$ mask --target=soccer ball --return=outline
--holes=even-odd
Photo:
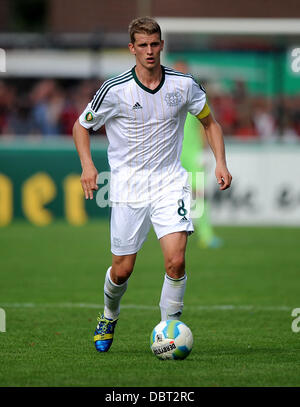
[[[193,343],[193,337],[192,333],[190,329],[187,325],[182,322],[178,320],[168,320],[166,321],[161,321],[153,330],[150,337],[150,347],[154,355],[161,359],[184,359],[188,356],[192,349]]]

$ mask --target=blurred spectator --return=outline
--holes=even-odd
[[[8,133],[8,122],[9,116],[12,111],[14,105],[15,99],[15,93],[14,88],[5,84],[4,81],[0,81],[0,135],[3,134]]]
[[[234,128],[233,135],[239,138],[244,139],[255,138],[259,135],[255,125],[251,103],[251,98],[248,92],[247,87],[245,82],[241,80],[235,80],[232,92],[234,104],[236,111],[236,122]]]
[[[19,95],[15,102],[12,110],[8,116],[6,126],[6,133],[9,135],[23,136],[24,135],[32,135],[36,133],[36,129],[32,113],[31,105],[28,98],[25,94],[23,95]]]
[[[292,119],[293,125],[296,132],[299,137],[300,135],[300,96],[298,95],[293,97],[293,104]]]
[[[248,101],[248,94],[246,85],[244,81],[240,80],[236,80],[234,83],[232,93],[234,100],[236,104],[242,104]]]
[[[236,126],[234,130],[234,135],[239,138],[244,139],[248,139],[257,138],[258,134],[254,124],[253,115],[250,108],[245,104],[241,106],[239,106]]]
[[[233,130],[235,127],[237,120],[237,115],[236,106],[233,98],[231,94],[226,94],[214,93],[211,98],[208,93],[208,97],[211,101],[214,114],[217,119],[221,124],[225,136],[228,135],[233,135]]]
[[[67,92],[67,96],[66,99],[65,104],[61,112],[60,118],[60,122],[61,130],[62,135],[68,135],[68,136],[72,135],[72,130],[73,126],[79,115],[79,111],[78,110],[75,102],[76,96],[76,88],[72,88],[71,91]]]
[[[78,117],[85,108],[92,98],[95,92],[95,87],[100,85],[99,81],[96,86],[92,81],[83,81],[76,86],[72,88],[67,94],[66,101],[65,105],[61,113],[60,119],[61,125],[61,130],[63,135],[72,135],[72,131],[74,123]]]
[[[256,130],[261,140],[266,141],[274,139],[275,135],[275,120],[272,114],[272,108],[271,104],[269,100],[261,96],[253,99],[253,119]]]
[[[299,96],[293,97],[282,96],[277,98],[274,102],[274,109],[276,120],[276,132],[278,136],[285,139],[284,141],[298,140],[300,135],[299,127],[300,109]]]
[[[294,142],[298,140],[299,138],[299,136],[296,131],[294,127],[294,123],[291,115],[287,114],[288,115],[285,115],[282,121],[282,125],[280,137],[282,138],[282,141],[287,142]]]
[[[38,81],[29,80],[15,81],[0,81],[0,135],[9,135],[71,136],[74,123],[101,85],[101,80],[61,80],[43,79]],[[207,91],[208,101],[216,118],[222,126],[224,135],[241,139],[270,140],[281,137],[283,141],[300,140],[300,95],[269,98],[263,95],[255,96],[248,93],[246,83],[242,81],[236,81],[231,91],[224,91],[219,83],[206,83],[205,87]],[[106,129],[102,128],[96,132],[91,132],[92,136],[105,134]]]
[[[43,80],[35,86],[31,94],[33,104],[33,108],[32,112],[34,121],[40,133],[45,136],[61,135],[61,129],[59,123],[60,116],[65,102],[63,93],[54,80]]]

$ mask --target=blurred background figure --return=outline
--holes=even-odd
[[[13,87],[6,84],[5,81],[0,80],[0,136],[6,134],[4,135],[9,135],[11,132],[9,128],[9,124],[10,116],[12,115],[16,97],[15,89]]]
[[[21,94],[16,100],[7,117],[6,126],[6,134],[11,135],[21,136],[25,136],[34,135],[36,132],[36,128],[34,118],[32,114],[31,105],[27,94]]]
[[[270,141],[274,140],[275,136],[275,122],[274,118],[272,114],[272,108],[270,100],[266,99],[261,96],[253,99],[253,120],[256,132],[259,138],[264,141]]]
[[[222,239],[216,236],[210,219],[209,208],[209,204],[205,196],[205,185],[198,185],[196,174],[198,172],[204,172],[204,180],[206,169],[204,164],[203,151],[207,145],[204,133],[200,121],[194,116],[188,113],[185,124],[183,145],[181,157],[181,162],[183,166],[191,175],[191,185],[193,192],[194,200],[196,200],[196,207],[199,208],[203,207],[202,215],[193,219],[196,233],[198,238],[198,243],[201,248],[217,248],[223,245]],[[179,61],[174,64],[174,69],[183,73],[187,73],[189,72],[187,64],[183,61]]]
[[[40,133],[44,136],[52,136],[61,134],[60,118],[64,105],[64,95],[62,91],[55,81],[48,79],[47,80],[43,80],[36,84],[32,91],[31,95],[33,106],[32,113],[34,122]]]

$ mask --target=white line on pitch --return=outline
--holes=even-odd
[[[230,310],[259,311],[289,311],[295,307],[283,306],[271,306],[249,305],[202,305],[188,306],[184,306],[185,310],[196,311],[201,311],[220,310],[225,311]],[[0,303],[0,306],[4,308],[80,308],[99,309],[103,308],[103,304],[83,303]],[[136,304],[125,304],[120,306],[123,309],[151,310],[158,310],[159,306],[146,305]]]

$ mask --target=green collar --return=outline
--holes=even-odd
[[[162,72],[162,76],[160,84],[153,90],[149,88],[148,88],[141,83],[138,78],[135,71],[135,66],[134,66],[131,71],[134,79],[137,84],[144,90],[152,94],[154,94],[158,92],[160,90],[164,83],[165,79],[165,71],[163,66],[161,66]]]

